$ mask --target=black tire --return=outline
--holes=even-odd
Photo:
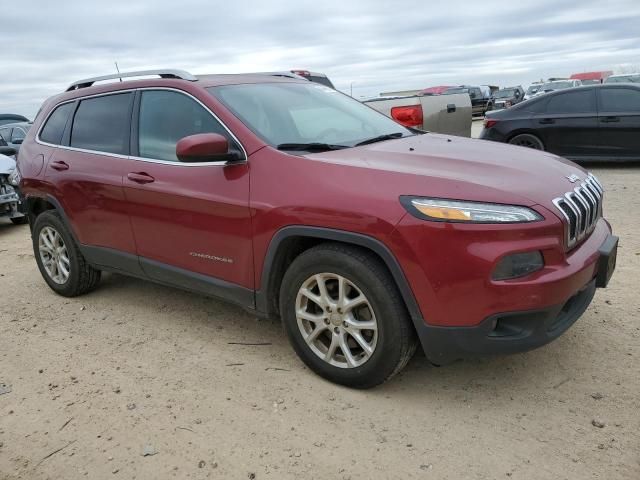
[[[32,233],[32,240],[35,258],[39,269],[44,279],[51,289],[64,297],[75,297],[86,293],[94,289],[100,281],[101,271],[90,266],[86,261],[69,231],[57,212],[50,210],[39,215],[35,220]],[[70,264],[68,277],[64,283],[60,284],[55,282],[49,275],[44,267],[39,249],[39,239],[41,231],[46,227],[50,227],[56,230],[62,238],[67,249],[67,254]]]
[[[280,310],[285,330],[295,351],[308,367],[319,375],[333,382],[355,388],[370,388],[382,383],[402,370],[415,352],[417,341],[415,333],[405,305],[393,279],[384,265],[376,256],[363,249],[337,243],[325,243],[307,250],[294,260],[284,275],[280,293]],[[364,294],[372,308],[378,325],[376,346],[370,357],[362,365],[349,368],[341,368],[330,364],[314,353],[305,341],[297,323],[296,312],[296,300],[299,290],[307,279],[318,273],[326,273],[339,275],[351,282]]]
[[[22,217],[15,217],[10,219],[13,224],[16,225],[23,225],[28,223],[28,217],[24,216]]]
[[[530,134],[519,134],[510,139],[508,143],[514,145],[544,151],[545,149],[543,142],[536,135]]]

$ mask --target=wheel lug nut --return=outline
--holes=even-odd
[[[337,335],[339,332],[339,331],[338,327],[336,327],[335,326],[334,331]]]
[[[346,328],[348,328],[348,323],[347,322],[343,322],[343,326]]]
[[[324,321],[325,324],[328,325],[329,325],[330,322],[328,318],[325,318]]]

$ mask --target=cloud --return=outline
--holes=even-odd
[[[197,73],[225,73],[303,68],[327,73],[339,89],[348,91],[353,83],[354,96],[373,96],[384,90],[403,90],[441,84],[528,84],[535,80],[588,70],[611,69],[620,64],[640,64],[640,3],[636,0],[586,0],[571,4],[549,0],[528,3],[492,0],[471,3],[459,0],[425,2],[421,4],[370,0],[337,1],[275,0],[267,2],[242,1],[234,2],[184,0],[179,3],[165,0],[109,1],[68,0],[61,2],[33,0],[3,11],[2,45],[4,70],[0,78],[0,111],[34,115],[44,98],[57,93],[77,79],[113,72],[115,60],[123,71],[153,68],[181,68]]]

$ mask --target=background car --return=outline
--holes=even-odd
[[[0,114],[0,125],[8,124],[9,123],[24,122],[28,122],[27,118],[21,115],[15,114]]]
[[[568,79],[566,80],[556,80],[547,82],[541,85],[537,93],[533,96],[538,96],[547,93],[555,91],[560,90],[577,87],[582,85],[582,80]]]
[[[493,109],[493,100],[491,96],[491,90],[489,87],[481,86],[477,86],[461,85],[463,86],[449,88],[443,93],[446,95],[463,93],[467,93],[471,99],[472,109],[472,115],[483,115],[488,111]]]
[[[2,138],[7,145],[15,150],[17,154],[24,139],[31,126],[31,123],[27,122],[7,124],[0,126],[0,138]]]
[[[9,218],[13,224],[22,224],[27,223],[27,217],[18,211],[20,201],[17,186],[20,178],[17,176],[16,163],[14,159],[4,155],[0,154],[0,218]]]
[[[625,74],[613,75],[609,77],[605,80],[605,83],[636,83],[640,84],[640,73],[634,73],[632,74]]]
[[[520,86],[512,87],[504,88],[494,92],[493,97],[493,108],[497,110],[507,108],[519,103],[523,100],[525,93],[521,85]]]
[[[524,98],[522,99],[527,100],[531,98],[539,91],[542,86],[542,83],[537,83],[530,85],[525,93]]]
[[[640,89],[640,85],[607,83],[600,85],[596,85],[558,91],[534,98],[506,110],[490,112],[485,120],[485,126],[479,138],[544,150],[575,160],[586,161],[590,160],[609,161],[640,160]]]

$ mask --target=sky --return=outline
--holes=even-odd
[[[326,73],[339,89],[358,98],[377,96],[381,91],[419,89],[435,85],[486,84],[505,86],[529,84],[542,78],[568,76],[578,72],[597,70],[631,71],[640,68],[640,0],[583,0],[571,2],[559,0],[513,0],[396,2],[389,0],[270,0],[266,1],[172,0],[66,0],[59,2],[32,0],[2,8],[0,79],[0,113],[20,113],[32,118],[45,98],[60,92],[77,79],[114,73],[116,60],[122,72],[166,67],[184,69],[194,74],[289,70],[296,67]]]

